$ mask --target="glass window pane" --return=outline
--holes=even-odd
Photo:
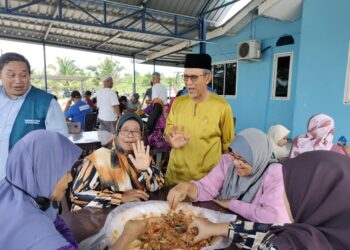
[[[277,63],[277,68],[275,93],[275,97],[288,97],[289,74],[290,68],[290,56],[283,56],[278,58]]]
[[[230,63],[226,64],[226,69],[225,88],[225,95],[236,95],[236,84],[237,68],[237,64],[235,61],[234,63]]]
[[[223,95],[224,78],[225,70],[225,65],[223,64],[217,64],[219,65],[214,65],[213,82],[213,87],[216,91],[218,95]]]

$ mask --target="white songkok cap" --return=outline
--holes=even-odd
[[[103,82],[110,78],[112,78],[112,76],[110,75],[105,75],[101,77],[101,81]]]

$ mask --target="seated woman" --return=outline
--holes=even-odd
[[[290,151],[286,146],[287,141],[290,131],[282,125],[278,124],[277,125],[271,126],[268,132],[268,136],[271,142],[273,149],[273,154],[275,158],[275,159],[280,160],[289,156],[289,151]]]
[[[315,151],[303,154],[286,162],[283,166],[283,173],[285,189],[285,205],[293,222],[282,225],[263,224],[239,220],[228,223],[214,223],[202,218],[196,219],[188,228],[198,228],[198,233],[193,242],[197,242],[212,236],[228,236],[233,239],[232,246],[235,245],[239,248],[246,249],[271,250],[298,250],[302,249],[315,250],[350,249],[350,239],[348,233],[350,229],[349,217],[350,211],[350,202],[348,193],[343,190],[350,190],[350,160],[342,155],[328,151]],[[123,249],[144,232],[143,221],[129,221],[122,234],[110,249]]]
[[[231,152],[222,156],[221,160],[215,168],[206,176],[198,181],[193,181],[189,183],[181,183],[170,190],[167,199],[171,207],[175,208],[179,202],[183,200],[187,197],[194,201],[204,201],[213,200],[224,208],[227,208],[249,220],[256,222],[271,223],[283,223],[290,222],[286,209],[284,208],[283,197],[284,188],[283,184],[282,165],[277,163],[271,164],[272,151],[272,147],[267,135],[255,128],[250,128],[242,131],[235,138],[230,146]]]
[[[153,100],[152,109],[152,110],[149,114],[149,115],[147,123],[148,144],[149,144],[151,148],[157,148],[155,149],[164,148],[170,150],[169,146],[165,140],[163,136],[165,127],[166,125],[166,120],[163,114],[164,106],[163,101],[158,98]]]
[[[290,154],[290,158],[293,158],[305,152],[316,150],[328,150],[336,152],[345,155],[347,155],[345,151],[342,147],[336,144],[333,144],[334,130],[334,120],[330,116],[323,114],[318,114],[313,116],[309,119],[308,126],[306,134],[297,136],[293,141],[291,150]]]
[[[350,212],[350,200],[347,193],[343,190],[349,190],[350,186],[350,160],[343,156],[334,152],[320,151],[306,153],[286,162],[283,166],[283,175],[285,183],[285,203],[286,207],[289,211],[293,223],[281,225],[269,225],[238,220],[229,224],[215,224],[202,220],[195,221],[192,226],[199,228],[199,234],[195,240],[199,240],[214,235],[220,235],[229,236],[237,246],[245,249],[249,249],[260,244],[259,249],[277,249],[281,250],[288,249],[315,249],[320,250],[343,249],[350,249],[350,238],[346,232],[350,232],[349,216]],[[263,238],[264,242],[260,243]]]
[[[143,142],[139,142],[142,138],[142,120],[134,113],[124,114],[118,121],[115,142],[115,149],[101,148],[95,151],[84,159],[83,166],[73,184],[70,197],[73,204],[72,210],[76,210],[86,206],[105,207],[113,205],[116,206],[126,202],[133,201],[148,200],[148,195],[145,190],[153,192],[159,189],[163,186],[164,180],[162,175],[158,168],[154,166],[150,166],[151,159],[149,155],[149,147],[145,150]]]
[[[77,249],[77,243],[72,233],[67,227],[60,216],[58,216],[57,204],[64,196],[69,183],[72,179],[70,172],[71,168],[81,154],[81,150],[65,137],[55,132],[44,130],[35,130],[24,137],[16,143],[10,152],[6,166],[6,178],[0,181],[0,225],[4,226],[0,237],[0,244],[2,249],[57,249],[66,250]]]

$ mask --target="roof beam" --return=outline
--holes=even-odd
[[[197,16],[203,16],[204,11],[206,11],[206,10],[213,0],[208,0],[203,4],[202,8]]]
[[[8,8],[8,1],[6,1],[6,6],[8,11],[10,12],[14,12],[30,6],[41,3],[42,2],[46,0],[34,0],[36,1],[32,1],[32,2],[17,6],[17,7],[12,8]]]
[[[233,3],[240,1],[238,0],[235,0],[228,2],[219,6],[215,7],[214,8],[203,12],[202,14],[204,15],[209,13],[220,9],[229,6],[227,5],[235,4]]]
[[[162,45],[166,42],[172,40],[170,39],[166,39],[164,40],[163,40],[156,44],[150,46],[137,52],[136,54],[141,54],[148,51],[149,50],[151,50],[156,47]]]
[[[51,21],[44,36],[44,40],[43,38],[44,42],[47,38],[52,27],[53,23]],[[54,18],[56,17],[58,13],[58,8],[59,10],[58,6],[57,6],[55,11],[52,17]]]
[[[122,34],[122,32],[117,32],[115,35],[109,38],[100,44],[95,47],[97,49],[108,43],[109,43],[115,39],[121,36]]]
[[[173,39],[187,40],[188,38],[176,32],[180,23],[191,22],[199,28],[199,23],[196,18],[164,12],[151,9],[119,4],[120,3],[91,0],[89,2],[68,0],[56,0],[58,4],[58,15],[54,17],[48,17],[46,13],[34,12],[30,12],[25,8],[35,5],[44,9],[51,6],[41,0],[37,0],[29,3],[12,8],[8,5],[0,8],[0,14],[9,16],[30,18],[43,20],[51,22],[66,23],[94,27],[116,30],[121,31],[132,32],[158,36]],[[111,22],[107,22],[107,20],[115,19],[115,6],[119,7],[123,6],[124,15],[131,16],[141,13],[149,18],[143,18],[140,20],[142,28],[133,28],[125,26],[120,21],[125,19],[125,16]],[[88,18],[68,18],[65,13],[72,9],[84,14]],[[163,28],[153,31],[147,29],[147,24],[149,23],[156,24]],[[95,7],[93,11],[85,7],[87,3],[92,5]],[[176,18],[177,22],[173,22]]]
[[[223,26],[220,27],[212,31],[208,32],[207,32],[206,36],[207,40],[210,40],[223,35],[225,34],[242,20],[252,11],[258,7],[264,0],[253,0],[239,12],[233,17]],[[199,43],[199,41],[193,41],[187,40],[189,41],[184,41],[178,44],[155,53],[151,54],[150,55],[146,57],[146,61],[154,60],[158,58],[166,55],[171,54],[184,49],[185,48],[191,47]]]
[[[140,54],[147,51],[152,49],[160,45],[162,45],[166,42],[171,40],[173,39],[167,39],[163,40],[158,43],[147,48],[137,52],[136,54]],[[193,27],[181,33],[182,34],[184,35],[190,32],[195,30],[198,27]],[[165,45],[163,46],[167,46],[169,45]]]

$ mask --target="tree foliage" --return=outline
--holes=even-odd
[[[133,91],[133,74],[124,72],[126,69],[116,60],[111,57],[106,57],[102,60],[88,66],[84,69],[78,67],[75,61],[64,57],[64,58],[57,57],[55,63],[48,65],[47,69],[48,81],[48,91],[56,95],[58,98],[67,97],[72,90],[79,90],[82,92],[87,90],[96,91],[102,87],[101,82],[102,77],[106,75],[112,75],[114,82],[114,89],[119,92],[119,96],[124,95],[130,96]],[[143,75],[138,72],[135,73],[136,91],[141,95],[143,95],[147,89],[151,87],[152,73],[149,72]],[[45,89],[44,71],[33,70],[32,75],[32,83],[40,88]],[[162,83],[177,90],[179,76],[171,77],[167,77],[161,75]]]

